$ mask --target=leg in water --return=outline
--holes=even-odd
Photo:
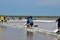
[[[30,23],[28,23],[27,26],[27,28],[30,28]]]
[[[33,27],[33,23],[30,23],[31,29]]]
[[[3,23],[3,20],[0,21]]]
[[[58,26],[58,31],[55,33],[60,34],[60,26]]]

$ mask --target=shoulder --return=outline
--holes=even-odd
[[[59,21],[60,19],[59,17],[56,21]]]

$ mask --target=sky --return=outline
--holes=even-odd
[[[60,16],[60,0],[0,0],[0,15],[12,15],[25,16],[25,15],[28,16],[28,15],[35,16]]]

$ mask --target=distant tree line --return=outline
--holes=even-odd
[[[34,18],[59,18],[60,16],[31,16]],[[0,15],[0,16],[9,17],[13,17],[11,18],[16,17],[16,18],[19,17],[19,19],[25,18],[26,20],[27,16],[17,16],[11,15],[13,16],[7,15]]]

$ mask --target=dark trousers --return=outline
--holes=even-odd
[[[58,30],[60,30],[60,23],[58,23]]]
[[[27,26],[29,29],[30,26],[30,22],[28,20],[27,22]]]
[[[0,21],[3,23],[3,20]]]
[[[28,21],[27,26],[28,27],[32,26],[31,27],[34,25],[32,24],[34,23],[29,23]]]
[[[33,26],[33,23],[30,23],[31,27]]]

